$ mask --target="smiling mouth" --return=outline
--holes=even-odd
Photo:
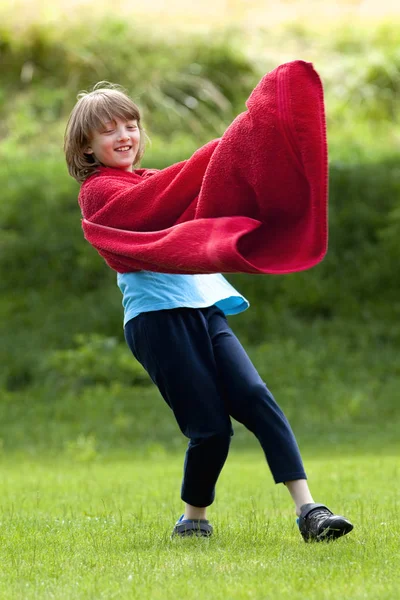
[[[130,150],[131,148],[131,146],[125,146],[123,147],[122,147],[115,149],[115,151],[120,152],[126,152]]]

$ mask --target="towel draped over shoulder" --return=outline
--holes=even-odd
[[[145,169],[129,172],[103,167],[83,183],[79,196],[84,234],[111,268],[121,273],[138,270],[146,270],[169,273],[290,273],[310,268],[322,260],[327,250],[328,164],[323,89],[318,75],[311,64],[303,61],[294,61],[281,65],[264,76],[246,102],[247,109],[234,120],[222,137],[203,146],[187,160],[158,171]]]

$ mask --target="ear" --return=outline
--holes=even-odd
[[[89,145],[85,150],[85,154],[93,154],[93,150]]]

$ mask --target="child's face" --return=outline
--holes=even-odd
[[[93,132],[89,145],[85,153],[94,154],[98,161],[105,166],[117,168],[126,171],[132,171],[136,156],[139,148],[140,140],[140,131],[136,120],[127,120],[115,119],[115,120],[105,123],[103,128]]]

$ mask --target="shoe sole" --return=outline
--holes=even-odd
[[[173,530],[171,537],[209,537],[212,535],[213,531],[212,525],[208,523],[187,522],[185,523],[178,523]]]
[[[175,531],[171,534],[171,538],[176,537],[211,537],[212,533],[190,530],[188,530],[184,532],[175,532]]]

